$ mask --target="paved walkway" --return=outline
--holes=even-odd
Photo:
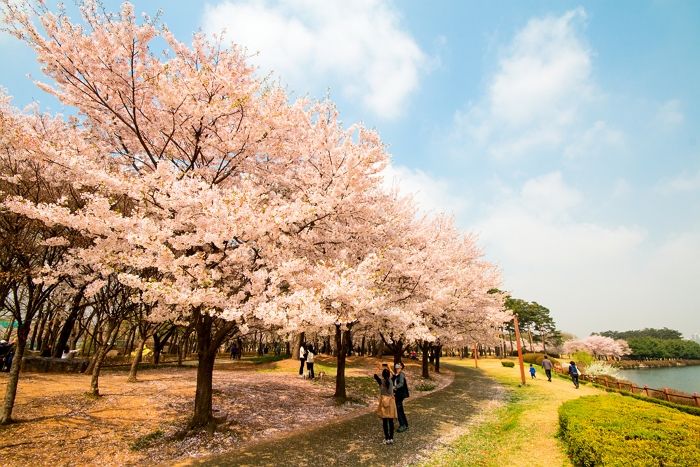
[[[200,462],[205,465],[219,466],[240,465],[300,466],[305,465],[317,466],[334,465],[345,466],[368,465],[407,465],[418,460],[434,448],[446,434],[456,435],[474,420],[480,408],[490,401],[500,398],[503,392],[497,383],[473,369],[454,366],[449,366],[455,374],[454,382],[442,390],[427,396],[413,400],[409,398],[405,405],[410,428],[407,432],[395,434],[395,444],[388,446],[381,444],[383,437],[381,421],[373,412],[352,419],[329,424],[319,428],[310,427],[308,432],[268,441],[237,451]]]

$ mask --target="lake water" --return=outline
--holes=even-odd
[[[646,385],[650,388],[661,389],[665,387],[677,389],[689,393],[696,392],[700,393],[700,366],[688,366],[684,367],[658,368],[619,370],[619,377],[633,382],[641,386]]]

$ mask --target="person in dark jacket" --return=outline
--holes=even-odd
[[[404,371],[404,363],[396,363],[394,366],[395,370],[395,374],[393,377],[395,395],[395,399],[397,410],[397,414],[399,425],[397,432],[401,432],[405,431],[409,428],[407,418],[404,411],[403,402],[409,395],[407,381]]]
[[[553,363],[552,365],[552,361],[549,360],[547,355],[545,355],[542,361],[542,366],[544,370],[549,382],[551,382]]]
[[[568,372],[571,377],[575,387],[577,390],[579,387],[579,371],[574,361],[571,361],[568,370]]]

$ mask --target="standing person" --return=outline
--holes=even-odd
[[[547,355],[545,355],[542,362],[542,366],[545,371],[547,377],[549,382],[551,382],[553,363],[548,359]]]
[[[529,371],[531,376],[531,379],[536,379],[536,370],[532,363],[530,363]]]
[[[299,353],[299,358],[300,362],[299,375],[301,377],[303,377],[306,358],[306,352],[305,347],[303,343],[300,344]]]
[[[391,373],[387,368],[383,369],[381,378],[375,373],[373,376],[379,385],[380,389],[380,393],[379,402],[377,410],[377,415],[382,418],[384,435],[384,439],[383,444],[393,444],[394,426],[394,420],[397,416],[397,409],[394,396],[394,387],[391,378]]]
[[[306,355],[306,363],[308,374],[308,379],[315,379],[314,368],[314,363],[315,351],[314,346],[308,345]]]
[[[568,370],[568,372],[571,377],[575,387],[577,390],[579,387],[579,371],[574,361],[571,361]]]
[[[407,418],[404,411],[403,402],[405,398],[409,397],[407,381],[404,371],[403,371],[405,367],[403,363],[395,363],[395,374],[392,380],[394,387],[395,400],[399,425],[397,432],[401,432],[405,431],[409,428]]]

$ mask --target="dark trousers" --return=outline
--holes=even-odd
[[[298,359],[300,360],[300,364],[299,375],[303,375],[304,371],[304,369],[305,359]]]
[[[551,369],[545,369],[545,372],[549,382],[550,381],[551,381],[552,374]]]
[[[393,418],[383,418],[383,428],[385,439],[386,440],[388,440],[393,439],[394,429],[394,422]]]
[[[312,362],[307,362],[306,364],[309,375],[310,378],[313,379],[315,378],[314,369],[314,363]]]
[[[397,410],[397,414],[399,426],[408,427],[408,424],[403,405],[404,397],[396,396],[395,399]]]
[[[574,375],[572,373],[571,377],[574,384],[576,388],[579,388],[579,376],[578,374]]]

